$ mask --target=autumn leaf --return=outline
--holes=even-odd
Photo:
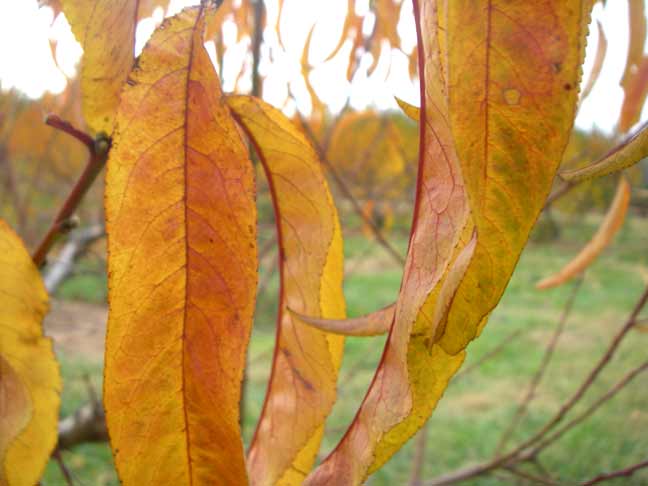
[[[419,108],[412,105],[397,97],[396,98],[397,104],[410,119],[414,121],[419,122],[420,112]]]
[[[647,32],[644,0],[628,0],[629,39],[628,52],[625,69],[620,83],[624,91],[624,97],[619,122],[619,130],[626,133],[633,125],[639,121],[643,105],[648,94],[648,57],[643,55]]]
[[[625,141],[614,148],[606,155],[593,164],[583,167],[559,173],[561,177],[568,182],[574,183],[589,179],[605,176],[622,170],[632,166],[640,161],[648,155],[648,125],[644,125],[633,135]]]
[[[48,296],[38,271],[20,239],[4,221],[0,220],[0,302],[3,312],[0,328],[0,486],[32,486],[38,483],[57,441],[57,429],[60,400],[61,380],[58,365],[53,353],[51,340],[43,336],[42,321],[48,310]]]
[[[392,304],[375,312],[354,318],[342,319],[331,319],[319,318],[302,314],[289,309],[292,315],[301,321],[309,325],[326,332],[347,336],[372,336],[381,335],[387,333],[393,321],[396,308],[396,304]]]
[[[254,144],[263,164],[272,194],[277,223],[281,284],[277,336],[272,372],[262,413],[249,449],[248,466],[252,483],[256,485],[300,485],[306,473],[312,467],[323,432],[323,424],[335,401],[337,373],[342,358],[343,338],[311,327],[294,318],[288,309],[315,317],[344,318],[345,306],[342,290],[343,259],[341,230],[333,201],[323,174],[319,157],[302,132],[278,110],[255,98],[235,96],[228,98],[228,103]]]
[[[581,104],[589,95],[599,77],[606,55],[608,43],[606,36],[601,23],[597,20],[598,36],[598,44],[593,66],[592,67],[589,77],[581,93],[580,102]]]
[[[96,132],[112,133],[116,111],[119,104],[120,93],[134,62],[135,35],[138,18],[150,15],[155,7],[161,6],[165,7],[168,2],[153,0],[62,0],[63,10],[77,40],[81,45],[84,52],[81,64],[81,83],[84,116],[88,125]]]
[[[123,485],[194,484],[246,485],[247,481],[243,447],[239,424],[239,406],[241,382],[253,313],[256,288],[256,216],[253,172],[244,143],[224,101],[219,82],[203,43],[204,12],[202,7],[187,9],[165,22],[154,32],[123,92],[107,169],[106,206],[110,310],[107,335],[104,392],[106,416],[116,465]]]
[[[593,237],[583,248],[575,258],[574,258],[557,273],[542,280],[535,286],[539,289],[547,289],[561,285],[572,279],[583,272],[600,254],[611,242],[616,234],[622,226],[626,216],[629,204],[631,191],[630,186],[624,176],[620,178],[615,196],[606,215],[596,233]]]
[[[448,3],[446,32],[448,47],[448,87],[450,120],[478,238],[474,256],[449,311],[445,332],[438,342],[450,354],[458,353],[476,336],[485,318],[498,303],[549,192],[573,123],[587,28],[592,4],[590,0],[546,0],[534,1],[459,0]]]
[[[466,228],[470,228],[468,208],[453,139],[447,120],[448,108],[438,38],[436,7],[433,1],[421,3],[421,12],[415,1],[415,14],[422,31],[419,37],[419,59],[425,60],[421,70],[421,109],[419,167],[415,207],[409,249],[400,293],[385,350],[371,385],[353,422],[336,448],[308,478],[306,485],[358,485],[383,464],[421,427],[441,397],[449,381],[464,360],[464,353],[451,356],[437,345],[428,346],[431,318],[439,286],[456,256],[467,242],[463,239]]]

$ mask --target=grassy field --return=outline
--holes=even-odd
[[[561,267],[594,232],[598,218],[564,222],[561,240],[553,244],[531,245],[527,248],[501,303],[493,314],[485,331],[470,347],[466,367],[476,361],[514,331],[520,330],[521,335],[494,358],[452,383],[430,422],[424,477],[429,478],[457,467],[489,458],[539,363],[547,343],[558,321],[572,284],[550,291],[540,292],[533,289],[536,281]],[[556,412],[560,405],[579,385],[623,322],[648,280],[648,221],[633,218],[623,229],[616,242],[587,272],[553,360],[525,419],[516,433],[513,443],[531,434]],[[565,484],[591,477],[602,471],[617,469],[648,458],[648,376],[640,375],[635,381],[591,418],[541,455],[543,465]],[[401,271],[378,246],[359,238],[349,238],[346,243],[348,277],[345,286],[349,315],[358,315],[378,308],[393,301],[400,285]],[[363,397],[382,350],[383,338],[348,339],[343,367],[340,376],[340,398],[329,420],[322,450],[329,451],[341,436]],[[260,312],[250,351],[251,362],[245,437],[249,438],[261,408],[274,338],[272,297],[276,288],[276,280],[270,280],[266,296],[259,304]],[[108,447],[102,444],[81,446],[64,453],[65,461],[73,472],[77,485],[97,486],[117,484]],[[604,392],[628,370],[647,358],[648,334],[633,332],[626,339],[613,361],[588,393],[576,412]],[[100,390],[101,362],[70,356],[61,356],[65,385],[63,396],[63,415],[70,413],[88,398],[83,376],[88,375]],[[371,479],[372,486],[408,484],[414,450],[411,442]],[[102,281],[89,283],[71,280],[63,295],[102,299]],[[512,476],[502,475],[464,483],[483,486],[532,484]],[[51,463],[42,482],[43,486],[64,484],[55,462]],[[610,484],[648,485],[648,471]]]

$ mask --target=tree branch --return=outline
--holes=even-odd
[[[87,146],[89,153],[89,160],[84,170],[59,211],[52,225],[34,253],[32,258],[37,267],[41,267],[45,264],[47,255],[58,238],[72,229],[71,218],[85,195],[96,179],[106,162],[110,146],[110,139],[100,133],[94,140],[87,134],[75,128],[69,123],[54,115],[49,115],[46,123],[76,138]]]

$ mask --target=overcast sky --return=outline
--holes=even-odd
[[[39,97],[45,90],[59,92],[65,87],[65,78],[51,58],[48,38],[58,39],[57,61],[62,70],[69,75],[73,73],[81,51],[64,20],[59,18],[52,26],[52,12],[48,9],[38,9],[37,0],[0,0],[0,82],[3,89],[17,88],[30,97]],[[341,27],[339,19],[346,9],[347,0],[285,0],[285,15],[281,23],[282,35],[289,52],[278,57],[276,66],[262,65],[266,78],[264,94],[271,103],[280,104],[285,100],[288,85],[299,101],[299,108],[308,111],[309,104],[305,86],[299,75],[301,51],[305,38],[313,22],[319,22],[315,31],[309,59],[313,65],[325,58],[337,39]],[[592,19],[601,21],[608,40],[608,51],[599,80],[588,99],[582,105],[577,121],[579,127],[589,129],[594,126],[611,133],[617,121],[623,96],[619,83],[626,61],[628,41],[627,0],[609,0],[605,9],[599,2],[595,7]],[[391,71],[386,63],[388,52],[383,56],[375,73],[369,78],[360,74],[351,94],[352,104],[357,108],[372,106],[380,108],[395,108],[394,95],[414,103],[418,102],[418,91],[407,78],[407,57],[395,51]],[[349,84],[339,75],[348,56],[350,45],[346,45],[338,56],[312,73],[310,79],[323,100],[334,110],[340,109]],[[415,41],[412,16],[405,14],[401,20],[399,31],[403,39],[404,48],[413,48]],[[597,28],[591,28],[584,71],[587,80],[598,42]],[[155,27],[155,19],[146,19],[138,28],[136,49],[140,50]],[[231,63],[225,63],[227,80],[227,71],[237,72],[239,68],[237,53],[246,49],[244,44],[235,47],[231,52]],[[191,0],[171,0],[170,13],[177,12],[185,5],[197,3]],[[274,1],[268,1],[268,20],[272,23],[277,14]],[[235,46],[235,27],[231,25],[226,34],[226,43]],[[367,10],[368,0],[360,0],[355,8],[361,12]],[[277,44],[272,34],[268,40],[272,46]],[[648,117],[648,110],[644,109],[642,121]],[[225,90],[233,89],[225,82]],[[157,12],[158,20],[163,15]]]

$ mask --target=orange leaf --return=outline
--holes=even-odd
[[[291,309],[288,310],[298,319],[309,325],[326,332],[347,336],[374,336],[384,334],[388,332],[395,314],[396,304],[392,304],[375,312],[355,318],[343,319],[326,319],[309,316],[296,312]]]
[[[40,275],[20,239],[4,221],[0,220],[0,306],[2,310],[2,319],[0,323],[0,485],[31,486],[37,484],[57,441],[57,430],[61,383],[58,365],[55,359],[50,339],[43,336],[42,321],[48,309],[48,297]]]
[[[557,273],[542,280],[535,286],[539,289],[546,289],[558,286],[570,280],[584,271],[611,242],[623,224],[629,205],[631,189],[629,184],[625,178],[621,176],[615,196],[609,209],[605,217],[596,233],[575,258],[574,258]]]
[[[474,256],[449,311],[445,332],[438,342],[450,354],[458,353],[477,335],[485,318],[498,303],[549,192],[572,127],[576,103],[587,28],[592,4],[591,0],[539,0],[535,1],[458,0],[448,3],[446,34],[448,57],[450,119],[478,238]]]
[[[422,2],[420,12],[415,1],[415,14],[422,31],[419,42],[419,58],[425,61],[421,74],[421,109],[419,167],[416,201],[410,243],[401,290],[382,360],[356,417],[337,447],[307,479],[306,485],[360,485],[369,474],[386,462],[423,424],[441,397],[449,380],[463,362],[464,353],[451,356],[435,344],[429,351],[427,337],[431,330],[431,315],[439,287],[453,260],[464,245],[465,227],[472,233],[462,179],[448,121],[448,110],[441,60],[435,2]]]
[[[81,63],[81,79],[83,111],[87,123],[95,131],[110,134],[113,129],[115,113],[119,104],[120,93],[133,64],[135,37],[138,9],[138,0],[63,0],[63,10],[77,39],[85,51]]]
[[[587,82],[582,90],[580,98],[580,104],[587,98],[595,84],[600,74],[607,51],[608,42],[603,29],[601,23],[597,20],[598,35],[599,33],[597,50],[594,62]]]
[[[593,178],[601,177],[627,168],[641,161],[644,157],[648,156],[648,125],[643,125],[636,133],[614,148],[606,155],[593,164],[584,167],[563,172],[559,175],[565,180],[574,183]]]
[[[623,132],[627,131],[639,120],[642,108],[645,101],[648,89],[648,58],[643,55],[647,32],[644,0],[628,0],[629,40],[627,60],[623,76],[620,83],[624,91],[624,97],[619,122],[619,129]]]
[[[165,22],[154,32],[124,90],[118,113],[113,147],[108,162],[106,198],[110,308],[106,349],[104,402],[115,462],[123,485],[196,484],[245,485],[247,480],[239,422],[240,387],[253,314],[256,285],[256,216],[253,172],[243,140],[223,100],[220,85],[202,41],[204,16],[202,8],[189,8]]]
[[[281,286],[276,345],[271,376],[262,413],[249,452],[248,463],[252,484],[259,485],[289,484],[300,485],[306,472],[312,467],[323,432],[323,424],[335,401],[337,372],[341,362],[343,343],[342,337],[326,333],[298,321],[287,309],[315,317],[344,318],[345,308],[342,287],[342,238],[336,210],[324,176],[319,158],[303,133],[278,110],[253,97],[235,96],[228,98],[228,103],[253,142],[263,164],[273,198],[279,245]]]

